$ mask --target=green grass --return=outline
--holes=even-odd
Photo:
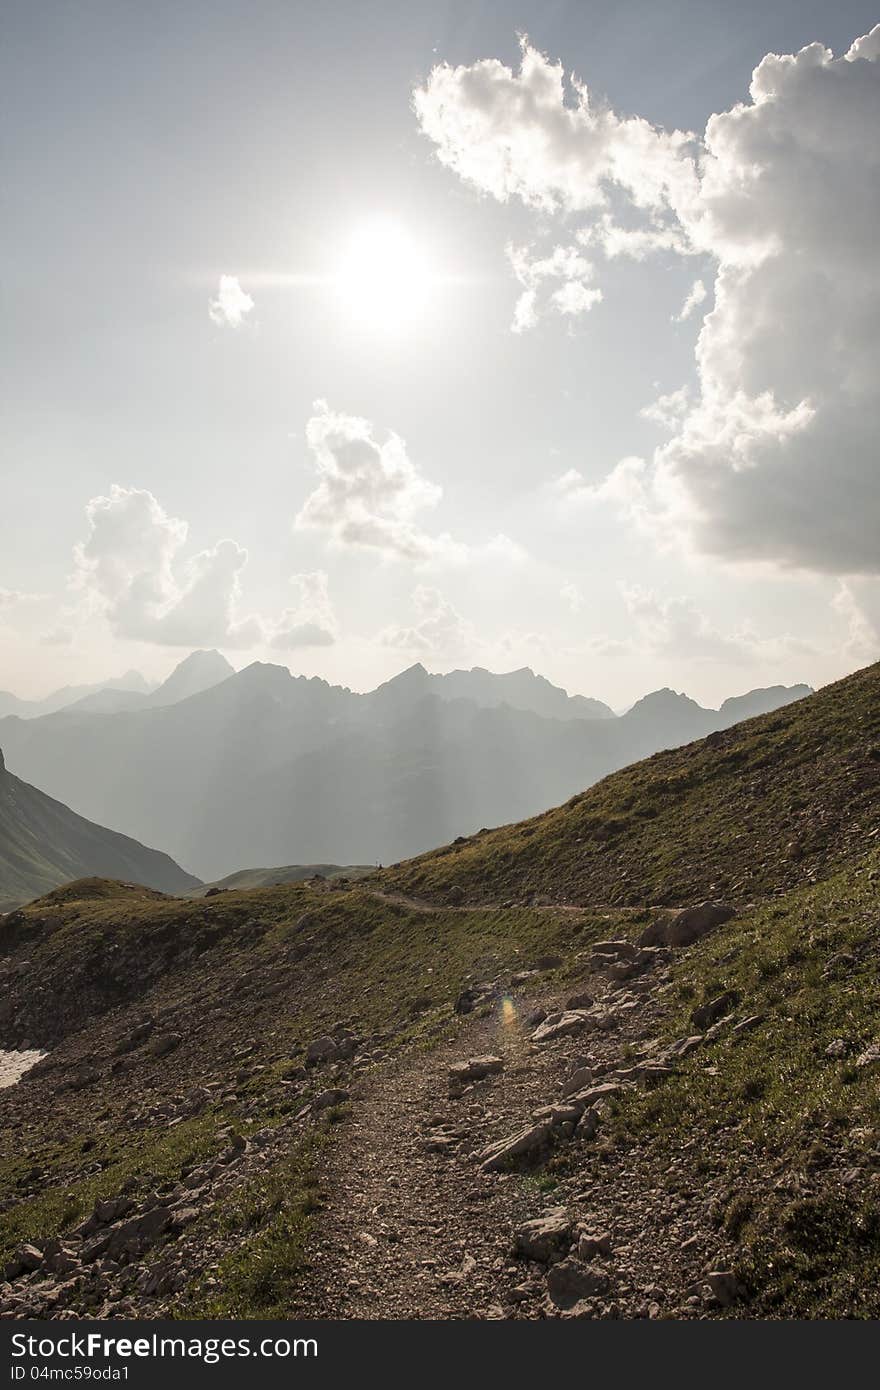
[[[636,1093],[618,1106],[613,1126],[614,1143],[647,1145],[658,1173],[679,1153],[683,1135],[700,1135],[701,1160],[706,1170],[723,1176],[729,1196],[716,1213],[717,1224],[740,1244],[740,1271],[756,1298],[749,1312],[789,1316],[880,1316],[880,1088],[877,1068],[856,1069],[855,1056],[880,1037],[880,894],[875,876],[880,858],[876,853],[823,883],[793,892],[728,923],[723,929],[675,958],[673,1009],[666,1031],[671,1038],[689,1033],[692,1007],[728,988],[743,996],[737,1015],[766,1014],[763,1024],[737,1038],[728,1034],[684,1060],[675,1076],[654,1091]],[[842,1037],[849,1046],[844,1060],[826,1056],[828,1045]]]
[[[319,1176],[318,1161],[327,1131],[312,1131],[280,1161],[240,1189],[211,1216],[209,1223],[232,1247],[219,1263],[201,1277],[180,1306],[178,1317],[201,1319],[289,1319],[303,1296],[302,1281],[307,1268],[307,1246],[311,1219],[328,1201]]]

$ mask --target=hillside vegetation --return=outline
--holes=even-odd
[[[873,667],[792,707],[617,774],[560,810],[350,883],[311,881],[186,901],[97,879],[67,885],[10,916],[0,928],[0,1044],[49,1050],[18,1084],[0,1092],[0,1257],[9,1260],[0,1314],[52,1317],[65,1310],[117,1316],[558,1317],[877,1317],[880,1313],[880,840],[880,668]],[[674,945],[675,910],[713,898],[732,903],[696,940]]]

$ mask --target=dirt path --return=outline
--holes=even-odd
[[[602,1033],[534,1046],[521,1019],[537,1006],[558,1007],[561,1000],[549,993],[520,1001],[520,1007],[463,1019],[455,1039],[426,1054],[408,1058],[353,1087],[352,1115],[332,1152],[331,1205],[320,1221],[311,1251],[308,1296],[311,1316],[345,1318],[478,1318],[558,1316],[546,1295],[546,1268],[512,1256],[511,1233],[518,1224],[563,1204],[577,1224],[613,1233],[612,1294],[594,1301],[594,1316],[657,1316],[674,1308],[677,1316],[696,1315],[686,1298],[718,1238],[709,1232],[710,1190],[689,1189],[687,1142],[683,1146],[680,1191],[659,1187],[638,1151],[597,1160],[595,1146],[574,1140],[565,1152],[576,1159],[557,1179],[541,1167],[534,1173],[483,1173],[478,1156],[487,1145],[527,1125],[535,1108],[558,1100],[560,1083],[578,1057],[588,1053],[600,1073],[650,1037],[661,1013],[657,979],[626,987],[601,982],[596,991],[613,1012],[613,1025]],[[449,1064],[486,1052],[504,1056],[504,1071],[473,1086],[457,1099],[449,1096]]]

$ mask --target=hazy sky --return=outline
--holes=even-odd
[[[876,4],[808,0],[579,3],[315,3],[215,0],[142,3],[7,3],[2,23],[3,503],[0,519],[0,685],[26,695],[135,668],[159,678],[192,647],[219,646],[237,666],[259,658],[364,689],[418,659],[431,668],[532,666],[567,688],[620,704],[665,683],[709,702],[762,683],[828,680],[880,655],[880,490],[877,459],[880,46]]]

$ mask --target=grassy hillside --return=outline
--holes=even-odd
[[[675,750],[660,753],[610,776],[562,806],[523,823],[483,832],[386,870],[379,876],[385,887],[438,901],[452,894],[472,903],[502,899],[621,905],[684,904],[701,897],[722,896],[740,904],[813,881],[868,850],[877,831],[880,794],[880,665],[874,665],[799,702]]]
[[[878,667],[873,667],[790,709],[615,775],[570,806],[354,883],[303,882],[188,901],[97,879],[68,884],[0,925],[0,1046],[49,1048],[48,1057],[0,1097],[0,1260],[29,1240],[51,1252],[58,1236],[74,1269],[48,1283],[33,1275],[0,1287],[2,1314],[54,1316],[55,1307],[139,1317],[192,1312],[209,1316],[352,1315],[349,1288],[364,1289],[361,1316],[394,1316],[402,1290],[423,1288],[422,1316],[549,1316],[542,1270],[498,1258],[516,1221],[560,1205],[589,1230],[611,1230],[610,1293],[588,1300],[588,1316],[880,1317],[880,1092],[880,824]],[[485,1144],[514,1131],[557,1095],[567,1068],[589,1062],[600,1082],[696,1033],[698,1041],[645,1081],[610,1093],[597,1137],[552,1143],[528,1166],[488,1178],[479,1166]],[[591,945],[610,939],[635,943],[663,904],[693,904],[711,894],[735,899],[739,913],[693,946],[659,953],[647,974],[618,981],[598,969]],[[74,1232],[103,1198],[170,1213],[156,1236],[102,1266],[91,1264]],[[529,1042],[530,1020],[586,995],[601,1003],[598,1031],[545,1044]],[[492,1050],[505,1057],[504,1076],[447,1099],[449,1061]],[[353,1038],[354,1055],[305,1069],[306,1045],[324,1035]],[[705,1294],[705,1271],[723,1268],[739,1289],[732,1305]],[[461,991],[488,980],[495,988],[470,1014],[455,1010]],[[731,1016],[709,1031],[698,1011],[723,995]],[[473,1285],[459,1271],[463,1250],[477,1257]]]
[[[189,891],[186,896],[203,897],[213,889],[224,891],[245,891],[303,881],[317,877],[327,880],[336,880],[342,878],[354,881],[362,878],[373,872],[373,866],[325,864],[291,865],[270,868],[256,868],[239,870],[213,882],[203,884]]]
[[[8,773],[0,752],[0,911],[7,911],[67,881],[90,875],[127,879],[169,892],[183,892],[198,885],[198,880],[179,867],[169,856],[145,846],[137,841],[84,819],[66,806]]]

